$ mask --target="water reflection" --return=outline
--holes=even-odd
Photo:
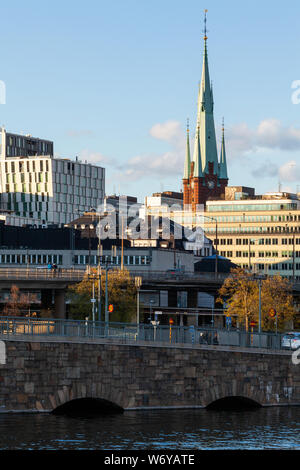
[[[0,414],[0,449],[15,450],[31,449],[38,450],[82,449],[87,450],[121,450],[130,449],[134,450],[161,449],[179,450],[214,449],[300,449],[299,431],[300,413],[300,407],[280,407],[255,409],[247,411],[224,411],[190,410],[138,412],[126,412],[120,415],[107,415],[90,419],[51,415],[31,414],[14,415],[6,414]]]

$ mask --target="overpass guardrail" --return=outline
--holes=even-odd
[[[6,268],[0,267],[0,280],[50,280],[73,281],[80,281],[84,278],[85,271],[81,270],[59,268],[55,269],[50,269],[46,267],[10,268]]]
[[[164,344],[197,346],[201,345],[242,347],[243,348],[258,348],[274,350],[281,350],[283,333],[267,333],[249,332],[233,329],[224,329],[177,326],[143,324],[107,323],[94,321],[49,319],[36,319],[20,317],[0,317],[0,339],[29,338],[38,337],[50,339],[62,338],[73,340],[91,341],[103,339],[113,342],[117,341],[128,344],[136,344],[137,342],[150,345],[154,343]]]

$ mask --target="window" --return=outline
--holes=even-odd
[[[187,308],[187,292],[185,291],[178,291],[177,294],[177,307],[180,308]]]
[[[168,307],[168,291],[160,291],[160,306],[163,307]]]

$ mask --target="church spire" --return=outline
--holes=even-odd
[[[203,60],[202,75],[199,93],[198,105],[197,128],[199,127],[200,131],[200,141],[202,161],[202,168],[203,172],[208,173],[209,171],[209,163],[211,163],[213,167],[213,174],[218,174],[218,158],[213,111],[214,107],[212,88],[210,80],[207,49],[207,30],[206,26],[207,18],[207,10],[205,10],[204,29],[204,49]]]
[[[219,175],[220,179],[228,179],[227,166],[226,156],[225,143],[225,134],[224,123],[224,119],[223,117],[222,130],[222,139],[221,150],[219,170]]]
[[[214,109],[213,88],[209,72],[207,46],[207,10],[205,10],[204,23],[204,48],[201,80],[198,86],[197,118],[195,136],[193,140],[193,153],[191,162],[190,146],[189,125],[187,131],[187,139],[183,181],[183,199],[184,205],[191,205],[193,211],[196,211],[199,204],[205,204],[210,197],[218,198],[225,196],[225,189],[228,184],[224,129],[224,122],[223,127],[222,143],[220,159],[218,153],[214,119]]]
[[[203,177],[202,162],[201,151],[200,138],[200,134],[199,125],[196,131],[195,142],[194,162],[194,175],[192,175],[196,178],[200,178]]]
[[[189,131],[189,120],[187,120],[187,134],[186,149],[186,153],[184,169],[184,175],[183,179],[189,180],[191,173],[191,163],[190,150]]]

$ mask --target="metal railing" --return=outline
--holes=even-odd
[[[79,282],[83,280],[84,276],[87,272],[87,268],[65,268],[49,269],[46,267],[31,267],[20,267],[16,268],[0,267],[0,281],[11,280],[26,280],[30,281],[39,280],[46,280],[51,281],[58,280],[62,281]],[[163,271],[152,271],[148,270],[142,271],[131,269],[128,266],[131,277],[141,277],[143,281],[163,281],[170,280],[187,282],[192,281],[200,281],[211,282],[213,283],[217,281],[222,282],[230,275],[230,273],[190,272]],[[293,289],[296,291],[300,291],[300,283],[298,282],[293,284]],[[116,270],[118,268],[112,265]]]
[[[113,342],[120,342],[128,344],[165,344],[188,346],[192,347],[203,346],[227,346],[239,348],[259,348],[271,350],[281,350],[283,333],[267,333],[249,332],[233,329],[201,328],[178,326],[143,324],[109,323],[80,320],[38,319],[15,317],[0,317],[0,338],[6,339],[38,337],[43,337],[54,341],[59,338],[87,341],[101,339]]]
[[[58,280],[63,281],[78,282],[82,281],[87,270],[82,268],[78,268],[64,269],[66,268],[49,269],[46,267],[40,267],[4,268],[0,267],[0,281],[9,280],[29,280],[46,280],[51,281]],[[139,271],[129,268],[130,277],[140,277],[144,281],[162,282],[163,281],[179,281],[186,282],[195,281],[216,282],[216,281],[223,282],[229,274],[219,273],[211,273],[207,272],[201,273],[183,272],[153,271],[147,270],[143,271]],[[112,268],[118,269],[118,268],[112,265]]]
[[[161,281],[164,280],[176,280],[191,281],[193,280],[198,281],[202,281],[204,280],[208,282],[211,281],[213,282],[217,280],[219,281],[223,281],[231,274],[229,273],[201,272],[182,272],[174,270],[160,271],[154,271],[146,270],[148,271],[128,270],[132,276],[138,276],[145,280]]]
[[[85,271],[81,270],[59,268],[55,269],[51,269],[38,267],[25,267],[23,268],[0,268],[0,280],[50,280],[73,281],[80,281],[84,278]]]

